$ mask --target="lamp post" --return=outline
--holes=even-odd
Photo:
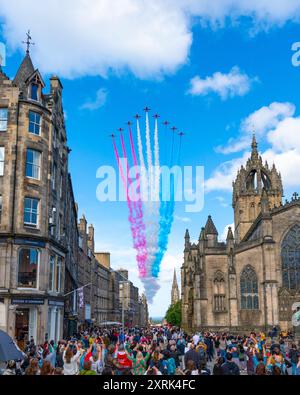
[[[120,290],[122,291],[121,295],[122,299],[122,329],[123,335],[124,337],[125,329],[125,314],[123,313],[125,313],[124,309],[125,311],[125,306],[124,301],[125,303],[124,293],[124,289],[125,281],[120,281]]]

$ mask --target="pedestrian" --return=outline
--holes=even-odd
[[[223,375],[223,372],[222,367],[225,362],[225,358],[223,357],[219,357],[216,362],[213,368],[213,375]]]
[[[80,355],[81,357],[80,351],[77,346],[73,342],[69,342],[67,347],[63,354],[64,368],[64,375],[77,375],[79,372],[79,361]]]
[[[240,375],[240,371],[238,365],[231,359],[233,358],[231,353],[229,351],[226,355],[226,360],[227,360],[222,366],[222,371],[223,375]]]
[[[30,363],[28,367],[25,372],[25,375],[38,375],[39,373],[38,360],[34,358],[30,360]]]
[[[40,373],[41,376],[47,376],[52,375],[53,371],[53,369],[51,365],[50,361],[48,361],[44,360],[43,363]]]

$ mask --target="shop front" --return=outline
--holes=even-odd
[[[53,340],[57,342],[62,339],[63,333],[63,321],[64,305],[64,301],[54,300],[49,299],[48,302],[48,321],[47,333],[46,337],[48,341]]]
[[[31,298],[25,297],[27,298],[13,298],[11,301],[11,305],[15,314],[14,337],[20,349],[24,350],[27,342],[33,339],[37,344],[38,340],[38,330],[37,332],[38,324],[38,306],[44,306],[44,300],[42,299]]]

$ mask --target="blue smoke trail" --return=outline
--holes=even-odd
[[[156,253],[154,262],[152,265],[152,276],[156,278],[159,276],[161,264],[168,247],[169,237],[174,219],[175,203],[175,195],[178,182],[178,175],[175,171],[175,176],[170,178],[170,200],[164,202],[162,195],[162,189],[160,192],[160,198],[161,202],[160,211],[160,218],[159,222],[160,226],[158,238],[158,252]],[[175,127],[173,130],[172,152],[171,157],[171,168],[173,164],[174,142]],[[181,136],[178,154],[178,161],[180,161],[181,149]]]

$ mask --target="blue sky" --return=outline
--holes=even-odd
[[[56,42],[49,29],[44,29],[23,9],[16,10],[0,0],[1,41],[7,44],[7,65],[4,71],[10,76],[14,75],[24,55],[21,42],[29,26],[36,44],[32,50],[32,57],[36,66],[48,77],[53,73],[61,76],[64,89],[64,106],[67,118],[68,143],[71,149],[70,165],[75,195],[80,210],[95,227],[97,250],[111,251],[113,268],[124,267],[129,269],[131,278],[138,286],[137,272],[127,218],[126,203],[99,203],[96,198],[97,179],[96,172],[100,165],[115,165],[111,141],[107,136],[123,125],[147,105],[187,134],[184,139],[182,154],[182,165],[205,166],[206,189],[204,209],[198,214],[185,213],[183,203],[177,206],[168,252],[162,268],[161,287],[150,310],[152,316],[162,316],[168,307],[174,267],[180,268],[183,256],[183,241],[185,229],[189,228],[192,239],[196,241],[208,215],[211,214],[221,237],[225,227],[233,222],[231,203],[231,185],[237,169],[248,155],[252,130],[257,131],[260,152],[270,163],[274,161],[282,173],[286,196],[299,189],[299,180],[296,169],[300,160],[300,125],[298,105],[299,99],[300,68],[292,66],[292,43],[300,41],[299,24],[300,7],[292,1],[279,5],[261,7],[259,2],[248,2],[249,9],[242,9],[241,2],[233,1],[220,3],[217,15],[212,11],[194,8],[191,0],[189,11],[171,3],[168,9],[162,7],[156,22],[166,29],[164,14],[170,23],[170,32],[154,28],[150,17],[143,20],[144,26],[136,25],[137,35],[131,32],[123,16],[120,34],[110,35],[109,27],[91,23],[91,30],[100,37],[95,43],[84,42],[80,36],[82,21],[74,25],[74,31],[68,28],[72,21],[72,14],[64,29],[57,25],[57,29],[62,38]],[[51,6],[45,1],[45,8],[49,7],[49,23],[52,19],[56,3]],[[230,8],[225,8],[225,3],[237,4],[234,16]],[[163,147],[168,141],[161,126],[161,143]],[[105,8],[96,11],[95,19],[104,17]],[[147,32],[158,46],[147,43]],[[71,4],[67,1],[61,12],[67,12]],[[144,45],[137,33],[145,31]],[[127,0],[127,7],[138,4],[133,0]],[[107,37],[124,43],[107,42]],[[145,5],[144,13],[154,12]],[[106,56],[101,59],[101,45]],[[70,46],[79,55],[70,52]],[[103,0],[92,4],[107,3]]]

